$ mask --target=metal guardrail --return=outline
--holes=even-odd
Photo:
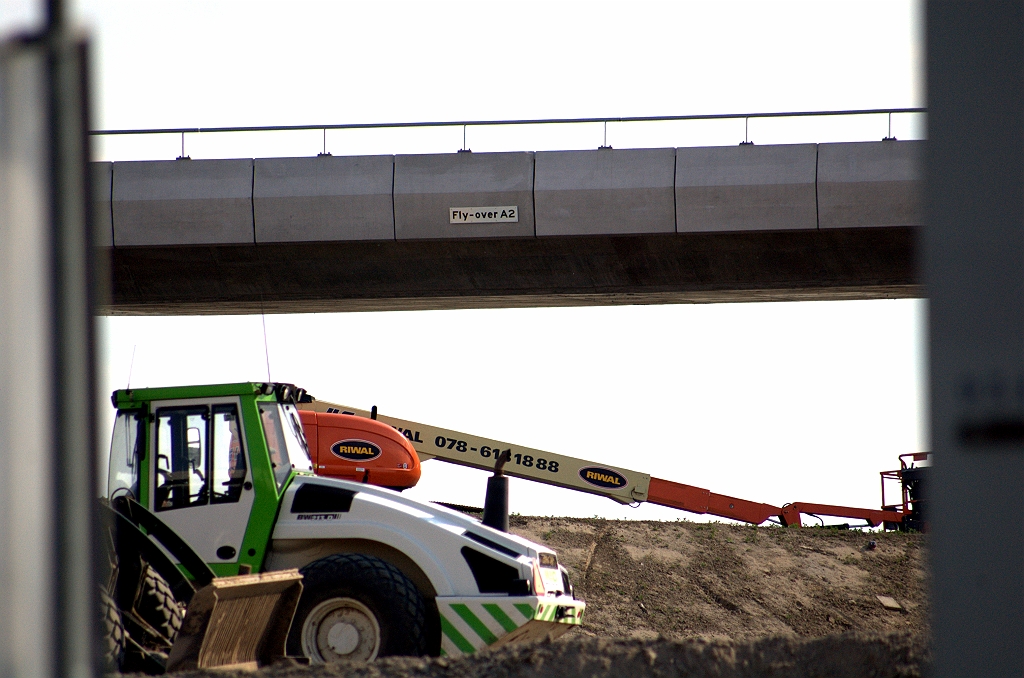
[[[886,114],[927,113],[927,108],[899,108],[895,109],[862,109],[831,111],[793,112],[771,112],[763,113],[654,116],[576,118],[559,118],[516,120],[484,120],[377,123],[350,123],[319,125],[292,125],[176,128],[116,129],[93,130],[89,134],[97,136],[114,135],[169,134],[247,132],[284,131],[372,129],[430,127],[459,127],[561,124],[650,122],[673,121],[775,118]]]
[[[326,131],[333,130],[463,127],[463,150],[466,150],[466,129],[472,127],[530,125],[585,124],[604,123],[604,148],[610,148],[607,143],[607,123],[627,123],[745,119],[745,139],[741,144],[749,144],[749,119],[876,115],[888,115],[888,134],[885,139],[892,139],[892,114],[927,113],[927,108],[890,108],[886,109],[859,109],[823,111],[740,113],[655,116],[523,119],[515,120],[478,120],[399,122],[389,123],[358,123],[252,126],[156,128],[136,129],[105,129],[89,131],[90,136],[110,136],[180,134],[182,138],[182,157],[185,157],[183,137],[187,134],[205,134],[216,133],[302,131],[322,130],[324,134],[324,154],[326,154]]]

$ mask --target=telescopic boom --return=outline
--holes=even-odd
[[[347,414],[376,419],[395,428],[410,442],[422,461],[435,458],[447,462],[492,472],[499,454],[506,455],[503,474],[607,497],[622,504],[646,502],[700,514],[706,514],[756,524],[774,520],[785,526],[801,526],[801,514],[860,519],[873,527],[883,523],[902,523],[903,511],[867,509],[801,502],[785,504],[781,507],[718,494],[702,488],[653,477],[648,474],[619,467],[607,465],[385,415],[329,402],[314,399],[298,407],[318,412]]]

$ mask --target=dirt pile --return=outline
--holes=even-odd
[[[740,640],[783,634],[818,637],[854,631],[876,634],[907,632],[924,636],[928,634],[928,608],[924,534],[872,533],[815,528],[746,527],[713,523],[616,521],[512,516],[512,531],[554,548],[572,576],[577,595],[588,602],[584,628],[572,633],[605,638],[725,638]],[[876,598],[880,595],[895,599],[901,610],[889,610]]]
[[[927,676],[930,664],[927,648],[928,618],[925,537],[919,534],[871,533],[814,528],[788,529],[677,522],[637,522],[512,516],[512,531],[554,548],[572,576],[577,595],[588,602],[584,626],[553,642],[502,648],[462,658],[386,658],[373,663],[308,667],[286,662],[254,673],[206,672],[179,675],[258,678],[340,676],[367,678],[527,678],[549,676],[611,678],[669,676],[733,678],[867,677],[904,678]],[[893,598],[899,609],[887,609],[877,596]]]
[[[259,678],[304,678],[346,676],[353,678],[537,678],[642,678],[646,677],[727,678],[919,678],[927,674],[931,664],[923,643],[908,634],[874,637],[850,634],[818,639],[775,637],[752,641],[707,640],[671,641],[614,640],[578,637],[568,640],[509,647],[456,659],[386,658],[371,664],[344,663],[315,667],[284,663],[259,671]],[[178,675],[199,678],[250,678],[255,674],[211,671]]]

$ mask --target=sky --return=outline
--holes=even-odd
[[[897,467],[897,454],[927,450],[924,356],[926,302],[919,300],[861,301],[162,318],[102,318],[104,430],[112,420],[108,394],[118,387],[235,381],[267,379],[294,382],[325,399],[583,458],[774,505],[799,501],[878,507],[880,471]],[[430,2],[124,2],[80,0],[72,10],[91,42],[94,129],[669,115],[924,107],[922,8],[914,2]],[[185,152],[193,158],[303,156],[327,150],[335,155],[453,152],[463,146],[461,127],[426,130],[329,131],[186,135]],[[511,508],[516,513],[672,520],[702,518],[656,506],[622,507],[609,500],[512,479]],[[890,133],[885,115],[835,118],[751,120],[748,137],[757,144],[877,140]],[[744,139],[743,121],[609,124],[607,142],[616,148],[733,145]],[[591,149],[604,142],[601,125],[469,128],[466,143],[473,151]],[[421,484],[407,493],[423,499],[482,505],[486,474],[433,461],[424,464]],[[182,152],[180,136],[97,138],[93,156],[103,160],[172,159]],[[36,2],[0,0],[0,35],[32,24]],[[901,139],[925,138],[924,115],[895,115],[891,133]]]

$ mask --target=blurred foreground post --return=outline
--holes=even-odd
[[[95,528],[96,466],[94,323],[95,283],[87,181],[86,67],[84,42],[68,35],[51,6],[51,27],[43,35],[14,39],[0,46],[0,390],[0,593],[0,677],[85,677],[95,675],[97,641]]]
[[[927,6],[928,78],[927,217],[924,232],[925,280],[929,296],[932,430],[935,465],[929,496],[933,575],[935,675],[939,678],[1024,676],[1024,303],[1024,3],[1018,2],[930,2]]]

